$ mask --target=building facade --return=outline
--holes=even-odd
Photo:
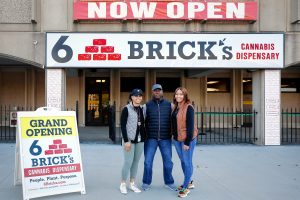
[[[129,91],[136,87],[142,88],[145,92],[145,100],[151,99],[151,84],[160,83],[164,86],[164,97],[170,100],[176,87],[183,86],[189,90],[191,100],[197,108],[219,108],[234,109],[239,111],[255,109],[257,113],[256,122],[257,144],[280,144],[281,130],[280,116],[281,109],[300,109],[300,0],[256,0],[222,1],[216,4],[209,1],[192,1],[200,4],[188,4],[189,1],[170,1],[166,0],[132,1],[133,2],[144,2],[170,7],[171,13],[163,14],[148,18],[144,15],[140,17],[134,15],[134,6],[128,1],[119,1],[35,0],[3,0],[0,15],[0,105],[7,105],[29,107],[51,106],[63,109],[74,109],[78,105],[78,126],[108,126],[108,106],[115,104],[118,111],[127,103]],[[118,33],[123,40],[135,34],[137,40],[151,39],[151,34],[158,41],[176,35],[178,41],[190,34],[193,38],[215,36],[227,34],[227,41],[237,35],[248,37],[245,43],[249,43],[257,38],[255,34],[266,36],[266,40],[276,35],[284,37],[282,41],[275,39],[275,43],[282,46],[282,66],[271,65],[272,58],[264,60],[265,65],[252,65],[242,61],[246,66],[221,63],[205,62],[201,59],[197,64],[180,63],[179,60],[168,61],[161,64],[148,64],[144,60],[122,65],[80,63],[80,62],[60,64],[50,62],[54,54],[53,46],[58,45],[66,45],[74,47],[87,38],[88,34],[97,34],[105,38],[109,38]],[[182,51],[183,56],[187,57],[191,55],[189,51],[194,44],[190,44]],[[239,8],[238,3],[246,7],[244,14],[233,12]],[[157,46],[152,46],[152,56],[160,57]],[[66,52],[57,52],[57,60],[62,59],[68,56]],[[51,42],[49,38],[54,34],[58,35],[56,42]],[[67,43],[75,34],[78,38],[71,44]],[[58,42],[64,34],[68,36],[68,40]],[[205,52],[209,57],[211,52],[209,48],[203,47]],[[118,125],[119,114],[117,111],[116,120]],[[272,44],[261,40],[261,44]],[[102,14],[104,4],[106,13]],[[186,6],[183,10],[181,15],[181,6]],[[86,43],[82,50],[90,44]],[[200,16],[200,11],[206,15]],[[75,58],[79,52],[74,52]],[[273,47],[264,47],[268,50]]]

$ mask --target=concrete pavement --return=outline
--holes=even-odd
[[[300,198],[300,146],[273,146],[235,145],[206,145],[206,146],[196,146],[194,157],[194,180],[196,187],[186,199],[217,200],[295,200]],[[103,199],[107,200],[126,199],[130,199],[137,200],[143,198],[143,200],[163,199],[165,200],[178,198],[175,192],[171,191],[164,187],[162,175],[162,165],[160,151],[157,152],[154,163],[153,180],[151,190],[137,194],[130,192],[126,195],[122,195],[118,190],[122,163],[122,153],[121,146],[109,144],[81,144],[84,175],[87,194],[74,193],[38,198],[44,200],[56,199],[63,200],[71,200],[83,199],[94,200]],[[0,143],[0,199],[8,199],[17,200],[22,199],[22,186],[13,186],[14,172],[14,158],[15,144]],[[173,149],[174,166],[173,175],[176,183],[179,185],[183,179],[179,161],[174,148]],[[137,181],[138,185],[141,184],[143,168],[143,157],[141,158]]]

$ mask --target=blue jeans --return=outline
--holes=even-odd
[[[172,140],[170,139],[166,140],[148,139],[147,139],[144,144],[144,154],[145,158],[144,162],[144,166],[143,183],[146,184],[150,185],[152,181],[152,175],[153,161],[157,148],[158,147],[159,147],[162,157],[163,165],[163,169],[164,183],[167,184],[174,184],[174,180],[172,174],[173,165],[172,158]]]
[[[174,143],[176,150],[181,162],[181,166],[184,174],[184,177],[183,188],[187,188],[189,183],[190,183],[193,172],[193,161],[192,163],[193,154],[196,143],[196,139],[195,139],[190,142],[189,147],[191,147],[187,151],[183,149],[184,143],[185,142],[174,141]]]

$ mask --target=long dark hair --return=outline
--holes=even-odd
[[[182,87],[178,87],[178,89],[177,87],[174,93],[173,99],[173,103],[175,106],[175,110],[178,106],[178,102],[176,100],[175,95],[178,90],[181,90],[184,96],[184,99],[183,100],[185,104],[190,104],[191,101],[190,100],[188,96],[188,92],[186,88]]]

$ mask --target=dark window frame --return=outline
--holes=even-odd
[[[133,89],[138,88],[142,90],[143,91],[145,91],[145,77],[121,77],[120,80],[120,92],[131,92]]]
[[[243,94],[252,94],[253,92],[253,88],[252,83],[253,79],[251,78],[243,78]],[[244,82],[244,80],[247,81],[249,82]],[[249,89],[246,88],[249,87]]]
[[[231,93],[231,78],[217,78],[211,77],[213,78],[207,78],[207,93]],[[213,88],[208,86],[210,85],[216,85],[216,89],[218,88],[218,84],[221,84],[218,82],[224,83],[225,83],[225,90],[217,91],[208,91],[208,88]],[[211,84],[209,84],[209,82],[213,82],[214,81],[218,81],[217,83]]]
[[[157,84],[161,84],[164,92],[175,92],[176,89],[181,86],[181,78],[179,77],[156,77],[156,82]]]
[[[281,78],[281,92],[284,93],[300,93],[300,79],[298,78]],[[295,91],[282,91],[282,88],[292,88],[297,90]],[[282,86],[287,85],[287,87],[284,87]]]

